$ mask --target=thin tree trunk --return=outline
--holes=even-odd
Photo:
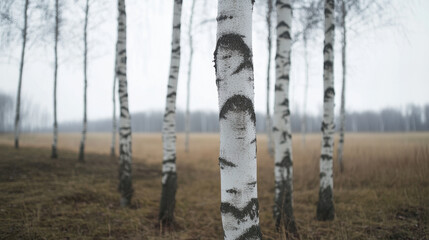
[[[304,38],[304,49],[305,69],[305,82],[303,110],[303,115],[301,125],[302,139],[302,143],[305,148],[306,139],[307,127],[307,105],[308,93],[309,73],[308,53],[307,37],[305,35]]]
[[[241,0],[218,0],[217,33],[217,43],[214,55],[219,104],[220,142],[220,155],[219,159],[221,180],[221,211],[224,234],[224,239],[262,239],[259,223],[259,208],[257,192],[256,130],[256,119],[254,109],[254,79],[252,53],[252,15],[253,1]]]
[[[20,106],[21,98],[22,80],[24,64],[25,50],[27,38],[27,28],[28,10],[29,0],[25,0],[24,15],[24,27],[22,30],[22,41],[23,39],[22,46],[21,58],[20,67],[19,78],[17,96],[16,108],[15,123],[15,148],[19,148],[19,144],[20,124]]]
[[[291,47],[292,41],[291,37],[292,17],[292,5],[291,0],[280,0],[276,2],[277,16],[277,42],[276,65],[275,103],[274,108],[274,122],[273,133],[275,137],[275,166],[274,170],[275,180],[274,217],[276,221],[276,226],[277,230],[284,229],[289,233],[295,234],[297,231],[293,211],[293,199],[292,195],[293,189],[293,169],[292,146],[292,138],[289,99],[289,86],[291,63]]]
[[[189,142],[190,122],[190,86],[192,69],[193,51],[194,53],[193,44],[192,29],[193,23],[193,19],[195,4],[195,0],[192,0],[191,16],[190,17],[188,33],[189,43],[190,53],[188,65],[188,71],[187,92],[186,113],[185,126],[186,130],[185,147],[185,151],[189,153]]]
[[[341,97],[340,120],[340,136],[338,150],[338,161],[340,168],[340,172],[343,172],[344,169],[343,164],[343,148],[344,144],[345,124],[345,104],[346,70],[346,45],[347,41],[346,36],[347,32],[346,31],[346,13],[345,2],[346,1],[342,0],[342,33],[343,37],[342,42],[342,88]]]
[[[116,136],[117,125],[116,112],[116,83],[117,77],[116,73],[117,65],[117,45],[115,48],[115,55],[114,72],[113,91],[112,97],[113,107],[112,129],[112,135],[111,152],[111,156],[114,157],[115,156]]]
[[[272,46],[272,26],[271,28],[272,18],[273,4],[272,0],[267,0],[267,11],[266,20],[268,32],[267,43],[268,52],[267,75],[267,87],[266,85],[267,90],[266,109],[266,128],[268,141],[268,149],[270,156],[274,156],[274,152],[272,128],[272,121],[270,111],[270,72],[271,68]]]
[[[121,194],[120,205],[124,207],[130,205],[131,199],[133,194],[132,179],[132,152],[131,119],[128,106],[127,74],[127,65],[126,42],[126,13],[125,0],[118,0],[118,29],[117,52],[117,69],[116,74],[119,81],[118,93],[120,98],[120,126],[119,133],[120,137],[119,154],[120,152],[119,159],[120,164],[119,171],[119,185],[118,189]]]
[[[88,20],[89,4],[89,0],[86,0],[85,18],[84,31],[84,106],[83,123],[82,136],[80,145],[79,156],[79,161],[84,162],[84,151],[86,138],[87,126],[87,51],[88,53],[87,44],[87,32]]]
[[[177,187],[176,158],[176,142],[175,121],[176,99],[177,83],[179,74],[180,60],[180,42],[181,24],[182,0],[174,0],[173,30],[172,37],[172,46],[171,55],[170,70],[166,100],[166,105],[162,128],[163,138],[163,155],[162,178],[162,192],[160,204],[159,221],[164,225],[169,225],[173,223],[174,218],[175,198]]]
[[[334,219],[333,186],[333,159],[334,137],[335,130],[334,119],[334,102],[335,98],[334,81],[334,51],[335,29],[335,23],[334,12],[335,0],[325,0],[325,9],[324,13],[325,17],[324,26],[325,37],[323,54],[324,52],[324,106],[323,104],[324,111],[322,125],[322,146],[320,160],[320,180],[319,201],[317,207],[317,219],[322,221]]]
[[[57,113],[57,83],[58,61],[58,49],[57,51],[58,46],[59,26],[59,4],[58,0],[56,0],[55,3],[56,12],[55,37],[55,42],[54,51],[55,55],[54,74],[54,115],[53,136],[52,153],[51,158],[56,158],[58,157],[57,148],[58,134]]]

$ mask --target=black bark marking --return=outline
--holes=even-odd
[[[333,193],[331,188],[329,185],[328,187],[324,189],[320,189],[319,194],[319,201],[317,207],[317,220],[322,221],[333,220],[335,216],[334,213]]]
[[[236,194],[239,192],[237,189],[233,188],[234,189],[230,189],[226,190],[227,193]]]
[[[286,3],[282,3],[281,1],[276,1],[276,6],[279,5],[280,5],[280,8],[287,8],[292,9],[291,5]]]
[[[333,159],[334,158],[330,155],[324,154],[321,155],[321,160],[324,161],[329,161]]]
[[[172,92],[166,96],[168,97],[166,98],[169,98],[175,96],[176,96],[176,92]]]
[[[257,183],[257,181],[252,182],[248,183],[247,184],[247,185],[255,187]]]
[[[329,100],[330,99],[332,99],[335,95],[335,89],[332,87],[327,88],[324,92],[324,100],[325,102]]]
[[[330,137],[329,136],[325,136],[324,138],[323,136],[323,147],[330,147],[330,142],[329,144]]]
[[[221,21],[225,20],[229,18],[229,19],[233,19],[233,16],[221,15],[215,19],[219,22],[220,21]]]
[[[279,162],[275,163],[275,166],[286,168],[288,168],[292,167],[293,164],[292,161],[290,154],[290,152],[285,150],[284,155],[281,162]]]
[[[176,53],[180,52],[180,46],[179,46],[174,49],[172,49],[172,53]]]
[[[280,130],[276,127],[273,127],[272,130],[274,132],[278,131]]]
[[[328,53],[333,51],[333,47],[331,43],[328,43],[324,45],[323,53]]]
[[[283,27],[285,27],[289,29],[290,27],[285,21],[281,21],[280,24],[279,22],[276,28]]]
[[[289,81],[289,75],[282,75],[278,78],[280,79]]]
[[[284,99],[284,101],[279,104],[279,105],[288,107],[289,105],[289,100],[288,99]]]
[[[220,37],[217,42],[216,47],[214,54],[215,67],[216,73],[217,71],[217,63],[218,59],[217,55],[220,48],[224,48],[229,50],[232,51],[238,51],[241,56],[243,57],[243,61],[239,66],[234,72],[234,74],[238,73],[240,71],[245,68],[250,67],[253,69],[252,56],[251,50],[250,49],[246,44],[243,39],[244,36],[236,34],[227,34]]]
[[[173,29],[180,29],[181,28],[181,24],[180,23],[178,24],[173,26]]]
[[[235,239],[240,240],[257,239],[262,239],[262,234],[259,225],[253,225],[253,226],[249,228],[241,235],[237,238]]]
[[[227,202],[222,202],[220,207],[221,213],[225,214],[229,213],[233,215],[237,220],[239,222],[243,221],[246,216],[249,216],[252,221],[254,218],[259,216],[259,206],[257,198],[252,198],[246,206],[241,210],[238,208]]]
[[[237,165],[223,158],[219,157],[219,164],[221,169],[224,169],[226,167],[237,167]]]
[[[277,37],[279,38],[284,38],[290,40],[291,38],[289,31],[286,31],[284,32]]]
[[[256,139],[257,138],[253,139],[250,143],[251,144],[256,143]]]
[[[275,91],[283,91],[283,86],[280,84],[276,84],[275,87]]]
[[[175,163],[176,161],[176,157],[174,156],[173,158],[165,160],[161,163],[165,164],[170,163]]]
[[[222,119],[226,119],[226,114],[231,111],[236,112],[234,113],[247,112],[250,116],[251,120],[255,126],[256,124],[256,118],[253,106],[253,102],[248,98],[246,96],[240,95],[235,95],[231,97],[230,97],[222,107],[220,113],[219,118]]]
[[[324,70],[327,70],[332,71],[333,67],[333,62],[329,60],[325,60],[327,61],[324,61]]]
[[[322,172],[319,174],[320,179],[324,178],[326,175],[326,173]]]

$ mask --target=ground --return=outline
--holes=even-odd
[[[175,217],[177,223],[174,228],[164,231],[157,225],[157,219],[161,187],[161,171],[162,149],[160,134],[133,134],[133,184],[135,191],[131,208],[119,207],[118,180],[118,159],[109,157],[110,135],[106,133],[88,134],[86,163],[78,163],[79,134],[59,134],[59,159],[50,159],[50,146],[52,139],[51,134],[22,134],[19,150],[13,149],[13,135],[0,135],[0,239],[223,239],[220,211],[220,185],[218,159],[219,151],[219,138],[217,134],[191,134],[190,153],[184,152],[184,135],[178,135],[178,187]],[[300,134],[293,135],[294,187],[294,211],[301,239],[429,239],[429,133],[387,134],[346,134],[344,162],[345,171],[340,174],[335,162],[334,183],[335,221],[320,222],[315,219],[318,196],[320,141],[320,134],[309,135],[304,146]],[[285,233],[276,233],[272,213],[274,191],[273,160],[268,154],[265,135],[258,135],[258,188],[261,226],[264,239],[285,239]]]

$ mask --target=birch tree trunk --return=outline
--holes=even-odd
[[[56,19],[55,28],[55,41],[54,52],[55,56],[54,71],[54,114],[53,135],[52,154],[51,157],[54,158],[54,159],[58,157],[57,150],[58,133],[57,114],[57,88],[58,56],[58,47],[59,25],[59,4],[58,0],[55,1],[56,14],[55,19]]]
[[[338,161],[340,168],[340,172],[343,172],[344,169],[343,164],[343,148],[344,144],[345,124],[345,104],[346,70],[346,45],[347,41],[346,36],[347,32],[346,31],[346,16],[347,14],[344,0],[342,0],[342,56],[342,87],[341,96],[340,119],[340,136],[338,150]]]
[[[304,34],[304,49],[305,69],[305,82],[303,110],[303,115],[301,125],[302,139],[302,143],[305,148],[306,139],[307,127],[307,106],[308,92],[309,72],[308,53],[308,41],[306,36]]]
[[[176,158],[176,142],[175,121],[176,101],[177,83],[179,74],[180,62],[180,42],[181,24],[182,0],[174,0],[174,7],[172,41],[172,46],[170,66],[170,71],[168,85],[166,100],[166,105],[162,128],[163,138],[163,155],[162,178],[162,191],[159,215],[159,221],[164,225],[169,225],[173,223],[174,218],[175,198],[177,187]]]
[[[16,108],[15,123],[15,130],[14,128],[15,136],[15,148],[19,148],[19,144],[20,124],[20,106],[21,98],[22,80],[24,64],[25,50],[27,38],[27,28],[28,14],[28,10],[29,0],[25,0],[24,13],[24,27],[22,30],[22,41],[23,39],[22,46],[21,58],[20,67],[19,78],[17,94]]]
[[[317,219],[322,221],[334,219],[333,186],[333,157],[334,133],[335,129],[334,120],[334,101],[335,97],[334,82],[334,51],[335,29],[335,23],[334,12],[335,0],[325,0],[325,7],[324,16],[325,14],[324,29],[325,37],[323,54],[324,52],[324,102],[323,106],[324,110],[321,131],[322,129],[322,144],[320,160],[320,180],[319,201],[317,207]]]
[[[220,155],[219,159],[221,180],[221,211],[224,234],[224,239],[262,239],[259,223],[259,209],[257,193],[256,131],[256,119],[254,109],[254,79],[252,53],[252,19],[253,1],[245,0],[218,0],[217,33],[217,42],[214,54],[216,75],[216,83],[218,87],[220,135]]]
[[[111,152],[111,156],[113,157],[115,156],[116,136],[117,125],[116,112],[116,86],[117,74],[116,76],[117,62],[118,58],[117,57],[118,54],[117,49],[117,45],[115,48],[115,61],[114,65],[113,90],[112,99],[113,105],[113,109],[112,128],[112,135]]]
[[[127,75],[127,65],[126,42],[126,15],[125,0],[118,0],[118,29],[117,52],[117,69],[116,73],[119,83],[118,93],[120,98],[120,126],[119,133],[120,137],[119,144],[119,161],[120,165],[119,170],[119,185],[118,189],[121,195],[120,204],[122,207],[129,206],[133,194],[132,179],[132,156],[131,119],[128,106]]]
[[[192,0],[191,14],[189,24],[188,34],[189,42],[190,53],[188,65],[188,71],[187,92],[186,112],[185,127],[186,134],[185,141],[185,151],[189,153],[189,142],[190,122],[190,86],[192,69],[193,51],[194,53],[193,45],[192,28],[193,24],[193,20],[195,4],[195,0]]]
[[[88,20],[89,4],[89,0],[86,0],[85,18],[84,31],[84,106],[83,123],[82,136],[80,145],[79,156],[79,161],[84,162],[84,151],[86,138],[87,126],[87,54],[88,50],[87,45],[87,32]]]
[[[292,17],[292,7],[291,0],[279,0],[276,2],[277,18],[277,42],[276,65],[275,103],[274,108],[274,120],[273,133],[275,137],[275,165],[274,169],[275,181],[275,201],[273,210],[276,221],[276,227],[278,230],[283,226],[287,232],[295,234],[297,231],[293,211],[293,200],[292,196],[293,186],[293,170],[292,147],[292,138],[289,103],[289,84],[291,64],[291,49],[292,41],[291,37]]]
[[[268,149],[270,156],[274,156],[273,136],[272,133],[272,121],[270,111],[270,72],[271,68],[272,46],[272,26],[271,28],[272,18],[273,4],[272,0],[267,0],[267,11],[266,20],[268,32],[267,43],[268,52],[267,75],[267,84],[266,117],[266,128],[268,141]]]

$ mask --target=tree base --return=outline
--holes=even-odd
[[[126,207],[130,206],[131,199],[125,197],[121,197],[120,200],[120,206],[122,207]]]
[[[17,139],[15,139],[15,148],[18,149],[19,147],[19,140]]]
[[[53,159],[57,159],[58,157],[57,150],[55,146],[53,144],[52,148],[52,152],[51,157]]]
[[[322,221],[329,221],[334,220],[335,214],[334,207],[332,190],[330,186],[328,188],[319,191],[319,201],[317,207],[317,220]]]
[[[84,155],[84,145],[85,144],[81,143],[79,152],[79,156],[78,158],[79,162],[85,162]]]
[[[175,198],[177,187],[177,174],[174,172],[169,172],[168,175],[166,182],[162,186],[162,191],[160,207],[159,218],[158,218],[161,225],[168,226],[172,224],[173,224],[174,220]]]
[[[115,148],[111,147],[110,157],[111,155],[111,157],[115,157],[116,156],[115,153]]]

